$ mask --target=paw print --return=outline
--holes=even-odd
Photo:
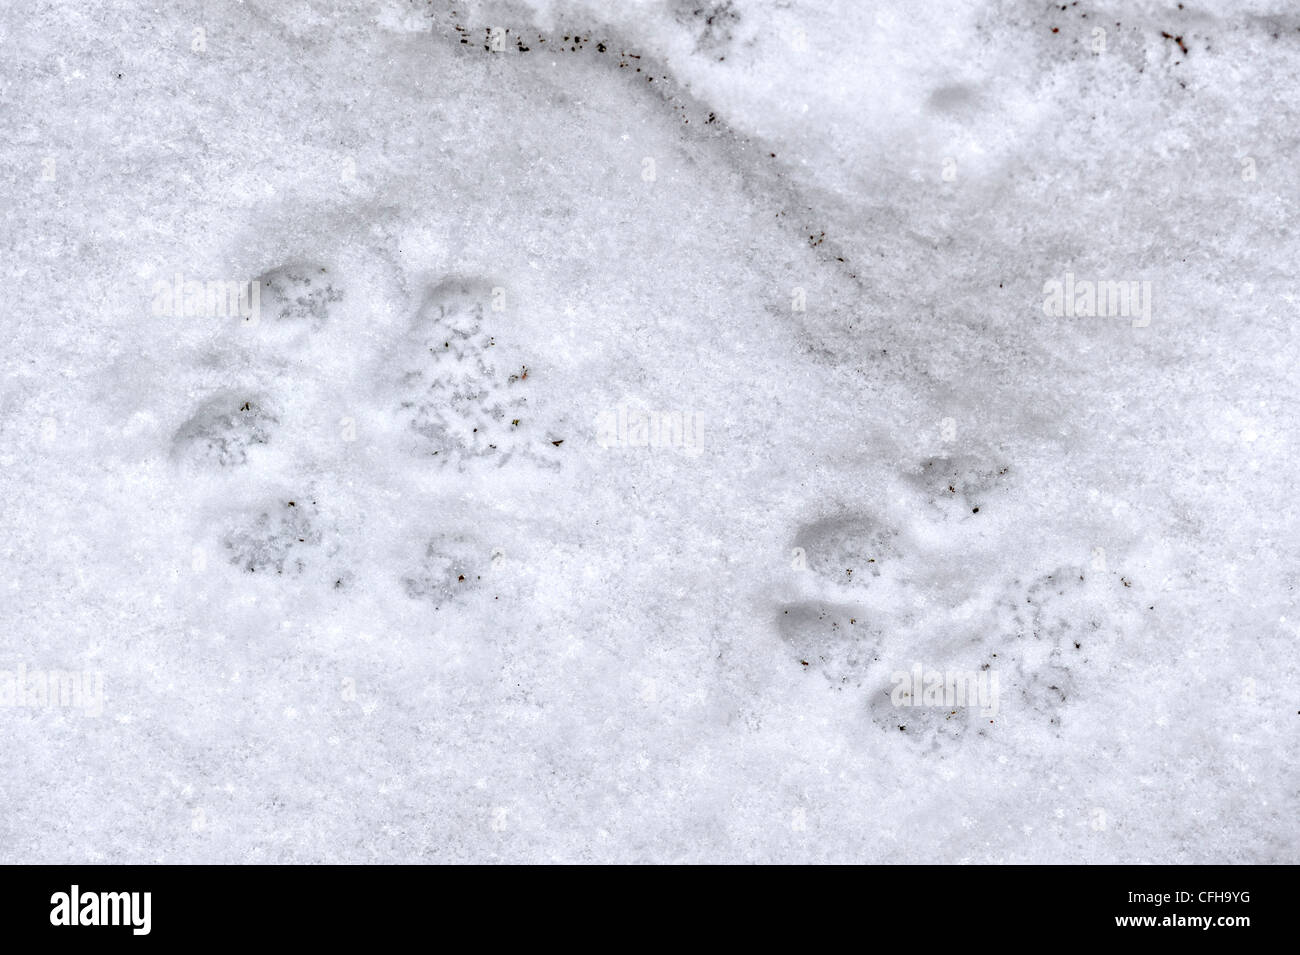
[[[528,360],[515,345],[503,342],[503,318],[492,308],[502,290],[485,278],[450,277],[429,288],[394,326],[377,322],[361,337],[347,334],[366,307],[349,292],[347,274],[325,263],[327,257],[307,255],[267,270],[259,276],[260,320],[221,342],[206,364],[243,381],[225,383],[200,401],[173,433],[170,457],[196,490],[207,489],[225,517],[203,516],[197,550],[222,554],[219,565],[270,584],[316,587],[330,593],[349,590],[362,568],[348,535],[372,519],[350,481],[322,480],[318,477],[376,450],[375,444],[400,434],[399,448],[378,447],[389,460],[407,450],[412,458],[392,466],[425,470],[425,460],[463,472],[480,466],[560,468],[561,457],[530,401]],[[442,609],[463,602],[479,587],[491,562],[492,546],[469,533],[439,530],[408,546],[392,580],[408,598]],[[326,434],[321,423],[337,421],[332,392],[350,381],[360,382],[346,400],[348,433]],[[376,366],[393,387],[370,388],[365,383]],[[356,341],[371,349],[353,353]]]
[[[959,456],[922,459],[900,473],[904,512],[920,516],[917,527],[863,509],[839,508],[797,528],[790,539],[802,596],[776,606],[776,631],[785,646],[792,679],[801,671],[822,674],[829,690],[859,692],[865,718],[880,731],[933,748],[995,733],[1008,720],[1058,733],[1090,658],[1086,649],[1114,642],[1121,615],[1114,587],[1088,582],[1089,572],[1067,565],[1046,572],[991,581],[979,577],[982,567],[1006,568],[1006,560],[973,564],[961,550],[961,536],[933,534],[933,514],[940,514],[938,527],[960,515],[998,507],[1011,482],[1009,465]]]

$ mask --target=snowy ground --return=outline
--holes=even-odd
[[[0,425],[4,597],[0,608],[0,862],[480,861],[1297,862],[1299,531],[1295,506],[1300,18],[1283,3],[806,2],[248,2],[84,4],[11,5],[0,17],[0,146],[9,301]],[[996,706],[897,705],[900,672],[996,674]],[[1131,315],[1048,314],[1051,283],[1138,283]],[[257,284],[259,298],[216,309],[184,293],[184,282]]]

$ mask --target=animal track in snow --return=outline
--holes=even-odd
[[[877,727],[934,745],[972,733],[988,735],[1004,720],[1058,727],[1079,684],[1077,667],[1088,660],[1085,648],[1113,635],[1112,608],[1101,589],[1104,585],[1079,568],[1065,566],[1024,583],[1015,578],[981,599],[982,582],[971,578],[969,602],[959,616],[932,598],[941,574],[957,572],[966,563],[935,549],[943,543],[923,545],[870,513],[847,510],[805,524],[794,533],[795,553],[805,561],[804,598],[777,607],[777,631],[790,650],[791,667],[821,671],[836,688],[869,686],[865,714]],[[976,507],[995,496],[1009,468],[978,465],[970,458],[930,458],[905,473],[905,480],[938,507]],[[895,705],[893,674],[910,671],[918,662],[925,670],[978,675],[988,690],[997,675],[997,714],[975,705]],[[835,603],[836,595],[851,596],[852,603]],[[954,590],[948,580],[938,593]]]
[[[433,286],[386,345],[377,345],[368,359],[381,362],[400,387],[398,409],[383,390],[369,411],[400,415],[410,448],[420,455],[461,470],[489,461],[497,467],[526,461],[540,467],[559,468],[559,452],[529,407],[530,376],[525,357],[498,342],[497,332],[510,324],[492,308],[502,290],[484,278],[451,277]],[[309,433],[281,435],[279,453],[258,464],[257,448],[275,442],[280,428],[311,428],[316,401],[328,397],[328,385],[315,389],[298,386],[317,383],[311,362],[301,360],[309,336],[333,335],[350,294],[333,269],[310,258],[264,272],[261,322],[247,341],[257,347],[270,342],[271,352],[251,355],[235,351],[236,358],[269,382],[266,392],[227,390],[204,399],[173,439],[175,456],[184,466],[214,473],[242,467],[241,481],[269,480],[286,468],[318,465],[297,455],[312,455]],[[231,518],[214,535],[230,566],[246,573],[278,579],[315,579],[340,590],[353,578],[346,566],[336,566],[337,528],[325,520],[310,493],[257,506]],[[442,533],[429,540],[422,553],[393,575],[408,597],[442,609],[477,588],[491,563],[491,548],[464,535]],[[299,353],[285,363],[284,345]],[[364,354],[347,360],[366,362]]]

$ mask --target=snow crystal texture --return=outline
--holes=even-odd
[[[10,289],[0,409],[0,731],[0,862],[456,862],[1297,862],[1300,741],[1296,388],[1300,17],[1278,0],[1155,2],[692,0],[478,2],[214,0],[199,5],[32,1],[0,17],[4,268]]]

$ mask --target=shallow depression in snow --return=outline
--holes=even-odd
[[[5,580],[0,668],[5,861],[551,861],[1271,862],[1294,861],[1296,558],[1292,444],[1295,107],[1276,87],[1300,57],[1300,22],[1248,1],[1206,11],[1131,5],[760,3],[249,3],[179,9],[50,6],[0,26],[12,103],[4,121],[11,304],[0,416]],[[1073,281],[1152,284],[1151,317],[1045,311],[1044,288]],[[17,670],[101,675],[103,710],[38,701],[12,681]]]

